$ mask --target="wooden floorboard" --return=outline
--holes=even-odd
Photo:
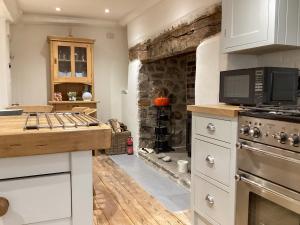
[[[190,216],[189,212],[171,213],[152,196],[145,191],[129,176],[107,156],[101,155],[97,157],[94,157],[93,165],[94,195],[94,225],[190,225]]]

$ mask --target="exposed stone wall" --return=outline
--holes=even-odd
[[[187,105],[194,105],[195,103],[195,87],[196,69],[196,54],[189,54],[188,56],[187,54],[186,65],[186,72],[187,98]]]
[[[177,55],[196,51],[197,46],[205,39],[218,33],[221,31],[221,21],[222,13],[221,4],[217,4],[211,8],[205,13],[201,16],[190,23],[186,24],[182,24],[167,31],[155,38],[144,43],[141,43],[129,49],[129,56],[130,60],[138,59],[142,61],[151,61],[165,58],[170,57]]]
[[[195,98],[194,92],[195,88],[195,79],[196,57],[195,53],[185,55],[181,55],[174,57],[143,64],[139,76],[139,106],[140,128],[140,147],[146,147],[153,148],[154,146],[155,138],[154,129],[156,125],[156,109],[153,105],[153,99],[160,96],[166,96],[170,98],[172,109],[172,115],[171,119],[172,127],[172,140],[171,147],[185,147],[186,141],[186,123],[187,113],[186,108],[187,104],[194,104]]]

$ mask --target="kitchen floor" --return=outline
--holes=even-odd
[[[182,151],[175,150],[174,152],[170,152],[164,153],[166,155],[171,157],[172,161],[170,162],[165,162],[161,159],[158,158],[157,154],[154,153],[150,154],[139,152],[139,156],[156,169],[160,171],[165,172],[170,177],[178,183],[184,186],[189,189],[190,189],[191,181],[191,175],[190,171],[191,159],[188,155],[185,149]],[[185,160],[189,162],[188,169],[189,171],[185,173],[179,173],[178,170],[177,160]]]
[[[121,159],[115,156],[113,157],[116,162],[124,161],[120,168],[109,156],[100,155],[100,156],[94,158],[94,174],[93,172],[95,193],[94,200],[94,225],[169,225],[190,225],[190,215],[189,210],[172,212],[170,205],[165,206],[151,192],[151,187],[147,188],[140,180],[131,175],[126,173],[123,169],[124,162],[128,163],[135,158],[125,158],[130,156],[125,156]],[[132,167],[141,166],[137,161],[131,165]],[[177,189],[176,184],[174,182],[173,190]],[[164,177],[165,179],[169,179],[168,177]],[[152,172],[147,171],[148,174]]]

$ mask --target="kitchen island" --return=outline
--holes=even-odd
[[[111,139],[111,129],[107,126],[100,123],[96,125],[90,126],[90,124],[80,126],[78,121],[72,126],[65,124],[60,126],[56,126],[54,120],[54,116],[50,118],[51,127],[45,126],[45,117],[37,119],[39,126],[29,126],[25,129],[26,120],[28,119],[28,115],[20,115],[22,116],[0,117],[0,225],[23,225],[27,224],[34,225],[92,225],[93,212],[92,171],[92,149],[106,149],[110,147]]]

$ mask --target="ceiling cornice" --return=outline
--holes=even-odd
[[[119,19],[119,23],[121,26],[125,26],[130,22],[146,11],[148,9],[152,7],[161,1],[162,0],[149,0],[148,2],[137,8],[128,14],[120,20]]]
[[[2,12],[8,21],[9,20],[11,22],[16,22],[22,14],[22,10],[20,9],[18,4],[16,0],[0,0],[0,7]]]
[[[120,25],[116,22],[107,20],[95,19],[85,18],[75,17],[55,16],[48,15],[30,14],[23,14],[20,19],[20,22],[27,24],[57,24],[78,25],[98,26],[107,27],[115,27]]]

